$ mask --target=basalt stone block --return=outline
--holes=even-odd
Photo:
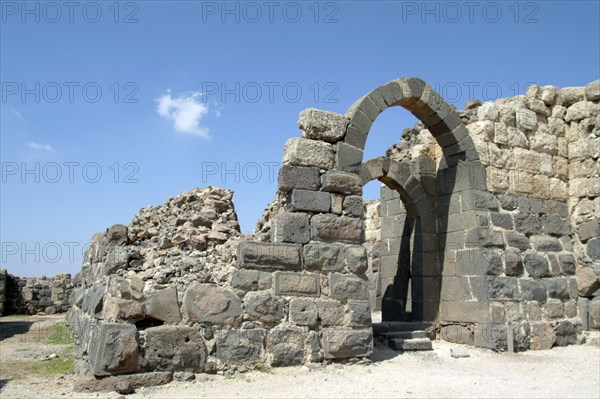
[[[530,349],[535,350],[546,350],[551,349],[554,345],[556,341],[556,335],[554,329],[551,324],[547,323],[536,323],[532,325],[531,332]]]
[[[316,304],[318,311],[318,317],[321,322],[322,326],[335,326],[343,324],[345,312],[344,306],[341,302],[337,300],[325,299],[317,299]]]
[[[90,357],[93,364],[93,374],[98,377],[119,374],[130,373],[139,369],[139,349],[137,341],[137,331],[134,325],[128,324],[122,324],[102,323],[99,329],[95,330],[89,349]]]
[[[506,300],[517,299],[519,290],[517,284],[517,279],[513,277],[490,277],[488,280],[489,293],[489,297],[495,299],[502,300]]]
[[[117,270],[123,269],[127,267],[129,259],[129,254],[127,248],[119,246],[114,246],[109,248],[106,258],[104,262],[103,274],[108,276],[117,272]]]
[[[298,126],[302,132],[303,137],[315,140],[320,140],[333,143],[342,139],[346,131],[349,120],[346,116],[327,111],[312,108],[308,108],[300,113],[298,122]]]
[[[348,325],[352,327],[367,327],[371,326],[371,314],[369,301],[364,301],[348,300]]]
[[[316,240],[327,241],[357,242],[361,242],[363,235],[363,223],[361,219],[343,216],[338,216],[327,214],[320,214],[312,217],[310,222],[311,226],[311,237]]]
[[[269,331],[267,341],[267,350],[273,357],[271,363],[272,366],[292,366],[302,364],[304,359],[305,340],[306,332],[303,328],[291,325],[280,325]]]
[[[541,219],[542,221],[543,232],[546,234],[558,236],[563,236],[571,234],[571,228],[569,223],[567,219],[561,218],[551,215],[543,215]]]
[[[312,270],[335,271],[342,271],[344,267],[344,247],[335,243],[330,244],[311,242],[304,246],[304,264],[306,269]]]
[[[346,247],[345,254],[345,261],[347,270],[352,273],[357,274],[364,274],[368,267],[367,252],[365,246],[352,246]]]
[[[285,144],[284,148],[283,163],[287,165],[315,167],[323,169],[331,169],[334,165],[334,154],[333,147],[330,143],[303,138],[290,138]]]
[[[578,267],[576,273],[578,290],[580,295],[584,297],[589,297],[594,296],[597,290],[600,289],[600,281],[593,269],[590,267]]]
[[[558,278],[556,279],[547,279],[545,282],[548,295],[550,298],[554,298],[566,300],[570,298],[568,287],[567,280],[563,278]]]
[[[363,201],[361,196],[348,196],[344,198],[343,205],[343,211],[347,214],[357,217],[362,217],[364,213],[364,206]]]
[[[338,142],[336,150],[336,165],[337,169],[348,172],[358,174],[359,172],[363,157],[363,150],[362,150],[344,142]]]
[[[112,226],[107,230],[106,236],[107,242],[111,245],[123,246],[128,244],[127,227],[121,224],[117,224]]]
[[[179,371],[202,372],[207,359],[207,350],[202,337],[199,331],[193,328],[186,326],[161,326],[157,327],[152,327],[145,330],[145,357],[151,370],[160,371]]]
[[[590,258],[595,261],[596,261],[600,260],[600,237],[596,237],[589,240],[588,241],[586,245],[587,253]]]
[[[348,275],[335,273],[330,276],[330,297],[337,299],[356,299],[369,300],[368,286],[369,287],[368,279],[364,276]]]
[[[556,340],[556,346],[566,346],[570,344],[577,344],[577,332],[573,324],[569,321],[562,321],[555,326]]]
[[[275,272],[275,295],[292,296],[318,296],[320,292],[320,280],[318,275],[297,273],[293,272]]]
[[[512,230],[513,228],[513,224],[512,215],[503,213],[495,213],[495,212],[490,214],[493,225],[499,227],[503,228],[507,230]]]
[[[305,213],[288,212],[284,212],[274,218],[271,232],[273,242],[284,242],[305,244],[310,241],[309,215]]]
[[[536,301],[540,303],[546,302],[547,298],[547,294],[546,287],[543,281],[527,279],[520,279],[521,293],[522,299],[532,301]]]
[[[257,329],[227,330],[219,330],[215,332],[216,357],[225,365],[253,364],[262,360],[265,352],[264,348],[264,344],[266,333],[265,329],[255,328]]]
[[[181,316],[177,296],[177,290],[175,286],[163,289],[154,291],[149,294],[144,305],[146,311],[146,315],[150,316],[158,320],[164,321],[166,323],[177,323],[181,320]]]
[[[334,170],[328,170],[322,177],[322,190],[324,191],[348,195],[362,195],[362,182],[360,176],[357,174]]]
[[[251,320],[257,320],[266,323],[272,323],[281,321],[284,316],[284,301],[273,298],[269,291],[263,291],[261,292],[250,292],[245,295],[243,302],[246,317]]]
[[[299,270],[302,268],[301,245],[294,244],[271,243],[244,241],[238,245],[237,252],[237,258],[241,268],[250,269],[275,270]]]
[[[186,289],[183,299],[183,311],[189,321],[199,323],[228,324],[239,322],[242,316],[242,303],[238,296],[229,288],[222,288],[212,284],[194,283]]]
[[[289,209],[293,211],[325,212],[329,212],[331,205],[331,195],[325,192],[294,189],[289,197]]]
[[[559,263],[562,275],[574,275],[576,269],[574,256],[570,254],[565,254],[567,255],[559,255],[558,258]]]
[[[267,290],[271,288],[271,282],[272,278],[271,273],[254,270],[241,270],[235,269],[230,276],[230,285],[238,295],[243,296],[246,292],[251,291]]]
[[[555,251],[561,251],[562,247],[559,240],[556,238],[548,236],[536,235],[530,236],[530,240],[535,250],[540,251],[546,252]]]
[[[517,198],[509,195],[498,195],[498,199],[503,210],[512,211],[516,209],[518,205]]]
[[[101,312],[103,308],[104,298],[106,291],[106,285],[107,284],[103,283],[95,287],[88,289],[85,294],[83,298],[82,305],[82,311],[90,316],[94,316],[99,317]]]
[[[350,328],[337,328],[327,328],[323,329],[321,339],[321,345],[324,351],[324,355],[326,359],[340,358],[361,357],[369,356],[373,352],[372,329],[355,330]]]
[[[548,276],[549,272],[549,266],[548,262],[546,258],[540,255],[534,254],[527,254],[524,258],[524,266],[529,275],[536,278],[544,277]]]
[[[530,248],[530,242],[528,238],[523,234],[508,231],[503,233],[508,246],[519,249],[523,251]]]
[[[513,276],[517,277],[523,274],[523,266],[522,259],[520,255],[510,250],[504,251],[504,268],[506,276]]]
[[[477,191],[473,190],[473,191],[463,193],[461,196],[462,209],[463,211],[474,210],[491,210],[496,211],[499,209],[498,205],[498,201],[495,195],[488,192],[482,191]]]
[[[520,214],[514,216],[515,227],[518,232],[528,235],[535,234],[540,232],[542,228],[542,222],[540,217],[532,215],[524,215]]]
[[[318,309],[314,300],[306,298],[295,298],[290,301],[290,321],[295,324],[303,326],[316,326],[318,318]]]
[[[278,181],[278,189],[284,192],[288,192],[294,189],[318,190],[320,186],[320,174],[318,168],[303,167],[295,166],[285,165],[279,170]]]

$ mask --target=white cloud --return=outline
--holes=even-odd
[[[29,148],[40,151],[55,152],[55,149],[49,144],[42,144],[34,142],[30,142],[26,144]]]
[[[172,97],[170,91],[166,91],[168,92],[155,100],[158,102],[157,112],[166,119],[173,121],[175,130],[180,132],[194,135],[205,139],[209,139],[209,130],[206,126],[201,126],[201,120],[208,112],[208,107],[197,99],[202,93],[195,92],[187,96],[183,95],[179,97]]]
[[[14,108],[10,108],[10,110],[17,118],[22,120],[24,119],[21,113],[15,109]]]

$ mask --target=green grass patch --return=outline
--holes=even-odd
[[[62,324],[56,324],[51,326],[49,332],[49,336],[44,339],[44,344],[51,344],[60,345],[73,344],[73,340],[67,324],[60,323]]]
[[[272,372],[271,368],[263,363],[257,363],[254,368],[257,371],[261,373],[267,373],[271,374]]]
[[[58,358],[54,359],[48,360],[32,363],[27,367],[32,373],[43,376],[49,376],[69,374],[74,374],[74,359],[70,358],[63,359]]]

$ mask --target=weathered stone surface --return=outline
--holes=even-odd
[[[589,297],[593,295],[600,287],[600,282],[598,278],[591,267],[579,267],[576,272],[578,290],[580,295],[584,297]]]
[[[508,231],[503,233],[507,244],[510,247],[516,248],[522,250],[522,251],[526,250],[530,248],[530,244],[529,240],[525,235],[514,232]]]
[[[555,327],[556,341],[556,346],[566,346],[570,344],[577,344],[577,333],[575,328],[570,321],[562,321]]]
[[[131,387],[135,389],[143,387],[147,387],[167,384],[172,381],[173,372],[145,372],[139,373],[129,374],[99,378],[93,376],[85,375],[77,377],[73,385],[74,392],[110,392],[116,390],[116,385],[130,384]]]
[[[549,251],[561,251],[562,247],[558,239],[553,237],[547,236],[538,235],[534,235],[530,237],[530,241],[532,244],[535,250],[540,251],[548,252]]]
[[[103,376],[133,372],[139,370],[139,349],[137,341],[137,331],[134,325],[128,324],[122,324],[102,323],[100,328],[94,331],[94,336],[90,344],[90,358],[93,362],[93,374],[96,376]]]
[[[331,195],[325,192],[294,189],[289,197],[289,209],[293,211],[325,212],[329,212],[331,205]]]
[[[337,216],[329,214],[320,214],[312,217],[310,222],[311,226],[311,237],[316,240],[327,241],[356,242],[361,242],[363,235],[363,223],[361,219],[343,216]]]
[[[558,256],[559,264],[561,271],[562,275],[574,275],[575,273],[576,268],[575,263],[575,259],[572,254],[568,254],[564,255],[560,255]]]
[[[267,341],[267,348],[269,352],[273,357],[271,363],[272,366],[290,366],[302,364],[304,357],[305,340],[306,332],[303,328],[291,325],[280,325],[269,331]]]
[[[181,320],[181,316],[177,296],[177,291],[176,287],[171,287],[163,289],[152,291],[148,296],[144,304],[147,315],[159,320],[163,321],[166,323],[177,323]]]
[[[357,299],[368,300],[368,279],[364,276],[348,275],[335,273],[330,276],[330,297],[337,299]]]
[[[99,316],[103,308],[104,298],[107,288],[106,283],[102,283],[97,286],[86,290],[86,293],[83,298],[81,310],[91,316]]]
[[[272,241],[277,242],[298,243],[302,244],[306,243],[310,240],[309,215],[305,213],[289,212],[284,212],[275,218],[272,223]],[[294,190],[295,192],[299,190]]]
[[[525,215],[519,214],[514,216],[515,227],[518,232],[523,233],[527,235],[538,233],[540,232],[542,227],[541,223],[541,219],[537,216],[531,215]]]
[[[324,351],[324,355],[326,359],[338,358],[361,357],[369,356],[373,351],[372,332],[370,329],[358,330],[354,330],[350,328],[324,328],[322,334],[321,341],[321,345]]]
[[[568,289],[567,280],[563,278],[558,278],[554,279],[548,279],[545,281],[548,294],[549,298],[555,298],[565,300],[569,299],[570,297]]]
[[[334,243],[328,244],[315,242],[311,242],[304,246],[304,264],[306,269],[312,270],[335,271],[342,271],[345,265],[344,260],[344,247]]]
[[[343,211],[347,214],[356,217],[362,217],[364,212],[364,206],[363,201],[361,196],[346,196],[343,202]]]
[[[522,275],[523,271],[523,265],[521,256],[514,252],[510,250],[506,250],[504,253],[504,268],[506,276],[513,276],[517,277]]]
[[[524,279],[520,279],[521,295],[524,300],[536,301],[540,303],[546,302],[547,298],[546,286],[543,282],[538,280]]]
[[[320,281],[318,275],[310,274],[305,274],[290,272],[275,272],[275,295],[296,296],[318,296],[320,291]]]
[[[240,299],[231,289],[219,287],[213,284],[208,284],[194,283],[189,286],[184,293],[183,302],[183,311],[186,317],[190,321],[199,323],[230,324],[235,323],[241,320],[242,312],[242,304]]]
[[[352,327],[367,327],[371,326],[371,313],[369,301],[348,300],[347,307],[348,305],[348,325]]]
[[[589,240],[588,241],[586,245],[587,253],[590,258],[595,261],[596,261],[600,260],[600,237],[596,237]]]
[[[264,329],[257,328],[255,329],[228,330],[219,330],[215,332],[216,355],[221,362],[226,365],[235,365],[252,364],[261,361],[264,356],[264,344],[266,333]]]
[[[235,269],[230,276],[230,285],[239,296],[243,296],[246,292],[251,291],[267,290],[271,288],[271,282],[272,278],[271,273],[254,270],[241,270]]]
[[[591,325],[590,326],[597,329],[600,328],[600,297],[596,297],[590,301],[588,306],[590,307],[588,309],[591,320],[590,321]]]
[[[295,298],[290,301],[290,321],[295,324],[303,326],[313,326],[317,325],[318,317],[318,309],[314,300],[306,298]]]
[[[106,237],[108,243],[114,245],[119,246],[123,246],[128,244],[128,240],[127,227],[121,224],[117,224],[112,226],[107,230]]]
[[[548,262],[546,258],[540,255],[534,254],[526,254],[524,258],[524,265],[525,269],[529,274],[530,276],[538,278],[547,276],[549,272],[549,266]]]
[[[109,248],[106,258],[104,262],[104,269],[103,271],[104,275],[110,275],[115,273],[119,270],[127,267],[129,259],[129,254],[127,248],[119,246],[113,246]]]
[[[509,230],[513,229],[513,222],[512,217],[510,214],[504,213],[495,213],[495,212],[490,214],[491,220],[494,225],[495,226],[503,228]]]
[[[285,165],[279,170],[278,181],[278,188],[280,191],[287,192],[297,189],[316,190],[320,187],[320,176],[318,168],[303,167],[295,166]]]
[[[517,279],[513,277],[492,277],[488,279],[489,297],[493,299],[503,300],[518,299],[518,292]]]
[[[340,170],[352,173],[358,174],[359,172],[363,156],[363,150],[357,148],[347,143],[343,142],[338,142],[336,149],[336,168]]]
[[[600,225],[597,219],[594,219],[583,223],[579,226],[577,230],[579,238],[582,242],[586,242],[588,239],[600,236]]]
[[[596,80],[594,81],[589,83],[585,88],[585,97],[587,101],[596,101],[600,99],[600,80]]]
[[[241,268],[248,268],[270,270],[298,270],[302,268],[301,255],[301,246],[296,244],[263,243],[259,242],[243,241],[238,246],[238,254],[237,258]]]
[[[250,292],[246,294],[243,301],[245,314],[246,318],[253,320],[257,320],[266,323],[272,323],[281,321],[284,316],[284,302],[280,300],[273,298],[270,291],[262,291],[258,292]]]
[[[451,325],[447,326],[443,326],[440,331],[440,336],[443,340],[454,343],[472,345],[474,341],[474,335],[472,330],[464,326],[458,325]]]
[[[368,266],[367,259],[367,252],[365,246],[347,246],[345,252],[345,261],[347,270],[352,273],[357,274],[364,274],[366,271]]]
[[[516,122],[518,128],[524,131],[530,131],[535,129],[537,125],[537,118],[535,112],[529,110],[523,109],[516,109]]]
[[[545,312],[547,318],[552,319],[558,319],[564,317],[564,310],[563,306],[562,301],[555,299],[548,299],[548,300],[544,308]]]
[[[348,195],[358,195],[362,194],[362,182],[360,176],[357,174],[334,170],[330,170],[325,173],[322,178],[322,190],[324,191],[338,193]]]
[[[182,370],[194,372],[199,372],[203,371],[207,356],[207,350],[199,331],[187,326],[161,326],[149,328],[145,331],[145,356],[151,369],[159,371],[173,371]]]
[[[311,108],[301,111],[299,116],[298,125],[302,132],[302,136],[310,139],[327,141],[332,143],[340,140],[344,136],[349,119],[347,117],[332,112]]]
[[[283,161],[284,165],[289,165],[315,167],[323,169],[331,169],[334,165],[334,154],[332,145],[321,141],[317,141],[303,138],[291,138],[286,142],[284,150]]]
[[[323,326],[331,326],[342,325],[344,318],[344,307],[342,303],[337,300],[323,299],[317,299],[316,303],[318,311],[318,316]]]
[[[551,324],[545,323],[537,323],[532,325],[531,332],[530,349],[535,350],[547,350],[552,348],[556,341],[556,335],[554,329]]]

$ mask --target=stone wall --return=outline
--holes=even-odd
[[[61,273],[53,277],[30,278],[14,276],[10,274],[4,274],[5,288],[4,294],[2,294],[2,274],[0,271],[0,297],[4,297],[4,309],[2,314],[6,315],[11,314],[47,314],[62,313],[67,311],[69,307],[69,297],[74,287],[70,274]]]
[[[1,317],[4,313],[4,307],[6,295],[6,289],[7,271],[4,269],[0,269],[0,315]]]

